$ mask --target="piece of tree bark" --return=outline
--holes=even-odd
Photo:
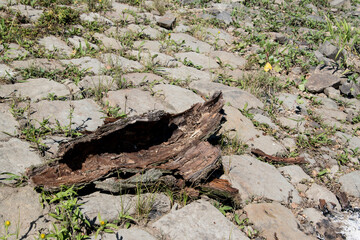
[[[265,160],[272,162],[290,163],[295,164],[293,163],[302,164],[308,163],[305,159],[304,157],[299,157],[285,158],[272,156],[265,153],[262,150],[258,149],[251,149],[251,153],[256,154],[254,155],[260,156],[265,158]]]
[[[137,175],[145,174],[150,168],[159,170],[154,176],[160,176],[172,175],[178,180],[180,185],[184,181],[190,185],[194,186],[207,179],[209,175],[220,166],[221,153],[219,148],[206,141],[209,137],[218,131],[222,117],[221,110],[223,106],[222,93],[216,93],[211,99],[203,104],[199,103],[182,113],[172,115],[162,111],[152,112],[139,116],[119,120],[102,126],[94,132],[62,144],[59,148],[56,160],[51,163],[29,169],[27,175],[31,183],[36,186],[41,186],[48,190],[58,190],[63,184],[68,186],[88,184],[115,174],[124,175],[123,183],[132,184],[134,179],[127,179]]]

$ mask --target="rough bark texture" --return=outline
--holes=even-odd
[[[196,104],[183,113],[172,115],[162,111],[152,112],[140,116],[119,120],[102,126],[94,132],[61,145],[56,160],[50,164],[37,167],[28,170],[27,174],[32,184],[43,187],[48,190],[56,190],[62,185],[80,185],[97,181],[96,184],[110,191],[115,191],[125,186],[134,187],[140,178],[148,182],[161,180],[171,182],[170,177],[175,185],[183,185],[184,182],[193,185],[197,185],[208,177],[220,164],[221,153],[219,148],[210,144],[205,140],[219,129],[222,116],[220,112],[223,106],[222,93],[216,93],[210,100],[202,104]],[[100,182],[106,177],[117,172],[120,178]]]

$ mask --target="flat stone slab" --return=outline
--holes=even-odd
[[[118,87],[117,83],[113,78],[113,77],[105,75],[98,75],[94,76],[87,76],[82,79],[79,83],[78,86],[83,89],[90,89],[106,91],[109,90],[113,91],[117,89]]]
[[[211,52],[212,48],[212,46],[205,42],[203,42],[187,34],[181,33],[172,33],[170,37],[170,39],[175,41],[176,43],[181,44],[182,47],[186,47],[191,49],[193,51],[201,53],[207,53]]]
[[[320,199],[324,199],[328,204],[329,210],[331,210],[331,209],[332,203],[336,205],[335,208],[336,209],[339,211],[341,210],[341,207],[335,195],[336,194],[334,194],[326,188],[317,184],[314,183],[306,192],[307,198],[308,196],[309,200],[317,206],[319,205],[319,201]]]
[[[10,43],[8,47],[8,49],[4,54],[5,57],[12,59],[21,58],[25,58],[28,54],[29,56],[29,52],[23,48],[19,45],[18,44]]]
[[[13,94],[19,97],[29,97],[33,101],[48,97],[50,93],[52,93],[58,96],[69,96],[70,92],[68,88],[64,85],[54,81],[43,78],[37,79],[29,79],[22,83],[18,83],[5,85],[0,85],[0,97],[9,97]]]
[[[164,82],[165,80],[161,77],[157,75],[150,73],[129,73],[122,76],[125,80],[129,84],[137,86],[151,83],[158,82]]]
[[[247,205],[244,209],[246,211],[250,221],[254,224],[255,229],[259,230],[260,236],[264,237],[269,240],[286,240],[290,239],[305,240],[316,239],[315,237],[307,235],[299,230],[298,227],[299,223],[295,217],[292,213],[291,210],[283,206],[279,203],[262,203],[258,204],[251,204]]]
[[[116,67],[120,67],[124,72],[129,72],[137,70],[143,70],[144,68],[144,66],[138,62],[119,56],[115,54],[109,53],[108,53],[100,56],[102,61],[103,62],[108,65]]]
[[[244,109],[245,105],[247,105],[247,109],[256,108],[263,108],[264,104],[261,101],[251,94],[247,92],[240,89],[228,86],[218,83],[207,81],[195,81],[190,83],[190,88],[195,90],[199,93],[204,96],[211,96],[217,91],[222,91],[225,102],[229,102],[233,107],[240,109]]]
[[[309,92],[314,93],[318,93],[323,92],[325,88],[331,87],[335,87],[340,84],[341,80],[341,78],[335,75],[333,75],[325,73],[314,73],[307,79],[306,88]]]
[[[92,223],[99,224],[100,222],[98,215],[100,214],[102,220],[106,220],[112,222],[119,219],[119,214],[127,215],[132,216],[139,214],[137,207],[139,204],[143,204],[145,209],[149,209],[148,210],[149,217],[162,215],[169,211],[171,207],[170,199],[164,194],[160,193],[153,193],[155,194],[148,193],[140,195],[141,196],[126,194],[120,195],[116,195],[106,194],[98,192],[95,192],[91,194],[84,197],[80,202],[84,204],[80,207],[82,212],[87,218]]]
[[[45,37],[39,40],[39,44],[43,46],[47,51],[56,53],[57,55],[62,56],[71,56],[73,52],[72,48],[68,46],[65,42],[58,38],[54,36],[47,36],[49,37]]]
[[[310,181],[311,179],[311,177],[306,174],[300,166],[296,165],[288,165],[290,166],[286,166],[278,168],[278,171],[282,173],[284,175],[289,177],[289,181],[293,184],[297,184],[303,181]]]
[[[95,33],[94,36],[96,39],[101,41],[103,46],[107,49],[120,50],[124,49],[121,43],[121,42],[113,38],[107,37],[106,35],[99,33]]]
[[[212,58],[207,56],[206,55],[193,52],[186,52],[184,53],[176,53],[175,56],[178,59],[185,64],[187,64],[185,63],[196,65],[192,67],[197,67],[195,68],[203,70],[206,69],[210,69],[219,68],[219,66],[216,61]]]
[[[146,65],[153,65],[165,67],[176,67],[181,64],[173,57],[163,53],[150,51],[130,51],[129,53],[131,56],[136,58],[141,64]]]
[[[135,41],[133,45],[135,50],[136,49],[147,50],[155,52],[160,52],[161,47],[161,43],[158,41],[153,41],[145,40],[143,41]]]
[[[167,110],[167,107],[164,106],[163,103],[154,97],[149,92],[133,88],[135,89],[127,89],[115,91],[109,91],[103,99],[103,102],[108,104],[113,107],[120,107],[120,111],[125,113],[129,116],[140,115],[149,111],[158,110]]]
[[[68,101],[50,101],[46,100],[35,103],[31,105],[32,108],[30,118],[41,122],[45,119],[48,119],[51,126],[56,125],[56,121],[57,119],[62,127],[69,126],[70,118],[71,108],[73,108],[71,123],[72,123],[71,128],[74,129],[94,131],[103,124],[103,120],[104,114],[100,112],[101,108],[91,99],[82,99],[84,100]]]
[[[87,70],[87,72],[91,72],[97,75],[101,74],[104,69],[105,69],[105,65],[98,60],[94,58],[88,57],[84,57],[77,59],[65,60],[61,60],[62,63],[67,65],[72,64],[76,66],[81,70]]]
[[[15,73],[14,69],[4,64],[0,64],[0,78],[9,78],[15,75]]]
[[[227,64],[231,65],[234,68],[239,68],[243,69],[245,66],[247,62],[248,61],[244,58],[229,52],[223,51],[212,51],[211,53],[210,51],[210,56],[214,58],[215,59],[219,58],[220,59],[223,66],[224,66]]]
[[[60,61],[51,59],[42,59],[38,58],[36,59],[32,59],[20,61],[13,61],[10,65],[14,68],[22,69],[31,68],[35,68],[42,69],[48,71],[59,70],[61,71],[65,69],[66,68],[62,66]]]
[[[234,155],[232,156],[224,156],[222,161],[226,175],[229,179],[233,187],[239,190],[239,193],[243,201],[249,199],[253,196],[263,197],[266,199],[287,203],[289,200],[289,195],[293,202],[300,203],[301,199],[297,191],[277,170],[274,166],[258,160],[248,155]]]
[[[115,25],[112,21],[100,15],[99,13],[90,12],[88,13],[84,13],[80,15],[80,19],[81,21],[94,22],[99,22],[104,23],[111,26]]]
[[[16,233],[17,230],[19,230],[19,239],[35,239],[39,238],[39,232],[41,232],[45,229],[52,229],[50,218],[47,216],[48,212],[46,209],[43,209],[39,201],[40,195],[33,190],[33,187],[27,186],[23,187],[19,187],[15,188],[11,187],[0,187],[0,221],[2,224],[0,233],[3,233],[3,225],[5,221],[10,221],[11,223],[9,230],[10,233]],[[11,237],[8,239],[16,239]]]
[[[7,105],[9,104],[1,103],[0,104],[0,141],[3,141],[8,140],[12,137],[5,133],[8,133],[12,135],[16,135],[18,133],[18,129],[19,125],[18,123],[9,110],[10,110],[10,107]]]
[[[179,113],[184,111],[188,109],[193,105],[197,103],[203,103],[204,101],[202,98],[193,92],[189,90],[182,88],[178,86],[166,84],[161,84],[153,87],[153,91],[155,92],[155,96],[163,101],[164,105],[173,110],[172,113]]]
[[[206,38],[207,41],[213,44],[217,44],[221,46],[225,46],[225,44],[230,45],[235,39],[235,38],[225,31],[223,29],[207,28],[206,30],[207,34],[205,38]]]
[[[287,152],[284,146],[277,142],[274,137],[267,135],[263,135],[261,132],[261,135],[259,135],[251,139],[246,142],[249,147],[252,148],[256,148],[261,150],[267,154],[272,155],[282,155],[286,153]]]
[[[96,50],[100,49],[99,48],[98,46],[92,43],[87,41],[83,38],[78,36],[74,36],[70,38],[68,38],[68,40],[76,49],[80,49],[80,48],[85,50],[89,48],[91,49],[92,48]]]
[[[193,81],[202,80],[207,82],[211,81],[212,77],[212,75],[210,72],[206,72],[198,70],[194,68],[185,66],[180,66],[182,67],[174,68],[157,68],[156,71],[158,73],[174,80],[189,81]]]
[[[294,111],[299,109],[300,108],[306,109],[306,107],[308,104],[308,100],[301,98],[302,101],[298,101],[298,96],[293,94],[286,93],[282,93],[278,95],[279,102],[280,101],[281,101],[281,105],[287,110],[291,110]]]
[[[10,9],[16,11],[20,13],[20,15],[28,19],[29,19],[29,21],[33,23],[37,21],[41,16],[43,12],[43,10],[39,9],[35,9],[30,6],[26,5],[13,5],[15,6],[11,6]]]
[[[199,201],[193,202],[179,210],[173,211],[159,219],[159,220],[151,225],[174,240],[191,239],[206,239],[221,240],[225,239],[242,240],[248,239],[243,232],[242,232],[232,223],[220,213],[221,212],[208,202],[204,200],[197,200]]]
[[[106,233],[102,235],[101,236],[101,240],[120,240],[118,239],[125,240],[140,240],[138,239],[145,240],[154,240],[158,239],[156,238],[147,232],[141,229],[131,227],[130,229],[121,229],[119,230],[114,233]],[[95,236],[92,236],[90,239],[96,240],[94,239],[100,239],[100,236],[97,237],[99,238],[95,238]]]
[[[360,171],[355,171],[344,175],[339,178],[339,182],[340,182],[342,186],[341,187],[342,191],[346,192],[349,195],[351,195],[355,197],[360,197]]]
[[[37,165],[42,163],[41,159],[35,152],[31,150],[30,146],[32,146],[27,142],[22,141],[16,138],[12,138],[5,142],[0,142],[0,164],[1,166],[0,173],[8,172],[19,175],[23,174],[26,169],[27,168],[33,165]],[[0,176],[0,182],[4,182],[4,176]],[[0,216],[1,218],[1,213]]]

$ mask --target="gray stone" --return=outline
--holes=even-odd
[[[304,118],[304,117],[296,115],[292,115],[288,117],[279,117],[278,119],[281,125],[286,128],[291,129],[295,129],[300,132],[304,132],[305,130],[305,126],[306,122]]]
[[[29,97],[33,101],[48,97],[49,94],[52,93],[58,96],[69,96],[70,92],[68,88],[64,85],[54,81],[43,78],[37,79],[29,79],[22,83],[18,83],[5,85],[0,85],[0,97],[8,97],[14,94],[20,97]]]
[[[150,73],[129,73],[122,76],[125,81],[130,84],[133,85],[137,86],[152,83],[157,83],[164,82],[164,81],[160,76]]]
[[[8,45],[8,49],[4,54],[5,57],[13,59],[20,58],[25,58],[29,53],[28,51],[24,49],[20,46],[17,44],[11,43]]]
[[[176,18],[173,14],[169,13],[161,17],[157,20],[157,24],[160,26],[170,30],[174,28],[176,22]]]
[[[183,33],[185,33],[189,31],[190,29],[190,27],[182,24],[179,24],[174,30],[174,32]]]
[[[105,69],[105,65],[98,60],[94,58],[88,57],[84,57],[77,59],[65,60],[61,60],[62,63],[67,65],[72,64],[76,66],[81,70],[86,70],[87,72],[91,72],[97,75],[101,74],[104,69]]]
[[[332,203],[335,204],[335,209],[339,211],[341,210],[341,207],[335,195],[330,191],[326,188],[315,183],[306,191],[307,198],[308,197],[310,202],[311,202],[317,206],[319,205],[319,201],[320,199],[324,199],[328,204],[329,209],[331,210],[331,207]]]
[[[113,107],[120,107],[121,111],[125,113],[129,116],[140,115],[149,111],[158,110],[165,110],[167,109],[162,102],[151,96],[150,92],[145,91],[138,89],[125,89],[123,90],[113,91],[109,91],[103,99],[103,102],[107,103]]]
[[[250,221],[253,223],[255,228],[260,231],[260,236],[264,237],[269,240],[286,240],[290,239],[303,240],[313,240],[317,238],[309,236],[302,232],[298,229],[299,223],[295,217],[292,213],[291,210],[285,207],[278,203],[260,203],[258,204],[251,204],[247,205],[244,209],[246,211]]]
[[[351,6],[351,1],[349,0],[334,0],[330,2],[330,6],[333,7],[343,7],[345,9],[349,9]]]
[[[185,66],[180,66],[182,67],[174,68],[157,68],[155,72],[165,77],[169,78],[173,80],[178,80],[186,82],[193,81],[202,80],[205,82],[210,82],[212,77],[212,73],[208,72],[201,71],[194,68]]]
[[[227,135],[231,139],[235,138],[240,140],[244,142],[244,143],[250,140],[251,139],[261,135],[261,131],[257,130],[254,126],[251,120],[250,120],[244,116],[242,114],[239,110],[233,107],[229,106],[224,106],[223,108],[224,110],[226,122],[223,123],[220,132],[223,134]]]
[[[212,48],[212,46],[207,43],[201,41],[187,34],[181,33],[173,33],[172,35],[171,33],[170,39],[175,41],[176,43],[181,44],[182,44],[183,47],[187,47],[191,49],[193,51],[201,53],[207,53],[211,52]]]
[[[43,209],[39,201],[40,195],[29,186],[19,187],[15,188],[11,187],[0,187],[0,214],[1,230],[0,232],[3,233],[3,225],[6,220],[11,222],[9,229],[10,234],[19,231],[19,235],[17,239],[37,239],[44,229],[52,229],[52,225],[48,216],[48,209]],[[12,236],[7,239],[15,239],[15,236]]]
[[[360,138],[358,137],[352,137],[349,142],[349,148],[355,150],[356,148],[360,149]]]
[[[301,102],[298,101],[298,96],[296,95],[291,94],[287,93],[282,93],[278,96],[278,100],[282,102],[282,106],[287,110],[298,111],[296,110],[302,109],[306,109],[306,107],[308,104],[308,100],[304,99],[301,99]]]
[[[319,47],[319,51],[325,56],[331,59],[336,60],[340,58],[343,58],[344,56],[342,52],[339,53],[339,48],[338,48],[330,43],[331,42],[326,41]]]
[[[140,33],[145,37],[146,37],[153,40],[156,39],[157,39],[161,36],[161,32],[159,30],[152,28],[149,26],[144,26]]]
[[[200,103],[204,102],[204,100],[193,92],[189,90],[182,88],[178,86],[166,84],[161,84],[153,87],[153,91],[155,92],[155,96],[160,99],[162,100],[162,101],[168,108],[173,110],[172,113],[179,113],[184,111],[190,108],[193,104]]]
[[[131,60],[128,59],[112,53],[107,53],[100,56],[102,61],[106,64],[112,66],[116,67],[120,67],[124,72],[131,72],[137,70],[143,70],[144,68],[144,66],[138,62]]]
[[[287,152],[284,146],[283,146],[275,140],[272,136],[267,135],[263,135],[261,132],[261,135],[258,135],[255,137],[246,142],[250,149],[251,148],[257,148],[261,150],[267,154],[272,155],[282,155],[286,153]]]
[[[103,75],[99,75],[95,76],[87,76],[82,79],[79,83],[78,86],[84,89],[102,89],[102,91],[112,90],[112,91],[117,89],[118,88],[117,83],[111,76]]]
[[[248,155],[235,155],[231,156],[224,156],[222,162],[226,173],[233,187],[239,190],[239,193],[243,201],[250,199],[254,196],[262,197],[276,201],[288,203],[290,201],[297,203],[301,203],[301,199],[297,191],[277,170],[274,166],[260,161]]]
[[[281,140],[282,145],[289,151],[292,152],[296,150],[297,149],[297,145],[294,139],[289,137],[287,138],[285,138]]]
[[[141,64],[146,65],[153,66],[153,65],[157,66],[168,67],[176,67],[181,64],[173,57],[162,53],[150,51],[130,51],[129,54],[137,59]]]
[[[176,53],[175,56],[178,60],[179,58],[186,66],[186,63],[192,64],[196,66],[190,66],[192,67],[201,68],[201,70],[219,68],[219,66],[216,61],[212,58],[204,55],[205,54],[201,54],[193,52],[187,52],[183,53]]]
[[[359,87],[356,83],[352,82],[343,82],[339,88],[339,89],[341,92],[343,94],[350,97],[357,97],[359,95],[360,91]]]
[[[340,126],[341,122],[346,120],[347,114],[340,110],[336,110],[328,109],[323,106],[320,108],[318,108],[314,109],[314,113],[322,117],[322,119],[323,123],[330,124],[332,127],[334,123],[338,125],[336,126]],[[334,121],[335,120],[337,121]]]
[[[318,210],[314,208],[307,208],[303,210],[302,213],[308,221],[313,222],[315,224],[320,222],[325,219],[326,219],[321,211]]]
[[[43,12],[43,10],[31,8],[33,7],[26,5],[13,5],[15,6],[11,6],[10,9],[20,13],[20,15],[24,17],[29,19],[29,21],[33,23],[37,21],[41,16]]]
[[[340,182],[342,186],[341,187],[342,191],[346,192],[349,195],[359,198],[360,196],[360,171],[355,171],[344,175],[339,178],[339,182]]]
[[[14,76],[15,75],[15,71],[10,67],[4,64],[0,64],[0,78],[10,78]]]
[[[300,166],[294,165],[288,165],[290,166],[286,166],[278,168],[279,171],[284,175],[289,177],[289,181],[293,184],[297,184],[303,181],[310,181],[311,179],[311,177],[306,174]]]
[[[244,68],[247,62],[247,60],[246,59],[236,55],[235,54],[223,51],[213,51],[209,54],[215,59],[217,59],[217,56],[221,61],[221,62],[224,67],[227,63],[228,64],[235,68]]]
[[[146,211],[147,216],[145,217],[150,217],[150,215],[157,216],[162,215],[170,211],[171,206],[170,200],[165,194],[161,193],[147,193],[139,195],[128,195],[130,194],[116,195],[106,194],[98,192],[95,192],[91,194],[86,196],[79,202],[84,204],[80,207],[83,214],[88,218],[91,223],[99,224],[100,221],[98,217],[99,213],[102,220],[106,220],[112,222],[119,219],[119,215],[126,215],[133,216],[137,214],[142,214],[138,210],[138,206],[143,207],[142,211]]]
[[[232,23],[233,21],[231,15],[227,12],[222,12],[216,15],[216,19],[217,19],[223,22],[228,25]]]
[[[60,56],[71,56],[73,52],[71,48],[63,41],[60,39],[54,36],[47,36],[49,37],[45,37],[39,40],[39,44],[43,46],[44,46],[45,49],[50,52],[54,52]]]
[[[41,69],[47,71],[52,71],[56,70],[63,71],[65,68],[61,65],[60,61],[51,59],[44,59],[39,58],[35,59],[31,59],[22,61],[13,61],[10,65],[14,68],[22,69],[31,68],[36,68]]]
[[[328,96],[330,98],[334,99],[338,99],[340,96],[340,91],[332,87],[327,87],[329,88],[325,88],[324,92],[326,96]]]
[[[86,41],[87,40],[83,38],[78,36],[74,36],[70,38],[68,38],[68,40],[76,49],[80,49],[80,48],[85,50],[89,48],[94,48],[92,49],[98,50],[99,48],[98,46],[90,42]]]
[[[326,22],[322,17],[314,15],[310,15],[306,16],[306,19],[317,22],[326,23]]]
[[[37,165],[42,163],[41,159],[35,152],[30,149],[31,145],[16,138],[12,138],[5,142],[0,142],[0,162],[1,168],[0,173],[9,172],[18,175],[24,174],[24,171],[29,167],[33,165]],[[4,175],[1,175],[0,181],[4,182]]]
[[[80,16],[80,20],[82,21],[93,22],[97,22],[104,23],[111,26],[115,25],[112,21],[100,15],[99,13],[90,12],[88,13],[82,13]]]
[[[18,133],[18,129],[19,125],[15,118],[13,116],[10,111],[10,106],[9,108],[8,104],[2,103],[0,103],[0,141],[3,141],[8,140],[12,137],[7,134],[14,135],[16,135]]]
[[[329,98],[338,99],[339,96],[340,98],[340,93],[335,89],[331,87],[326,89],[325,88],[324,93],[329,97],[317,97],[313,100],[318,101],[320,101],[323,106],[328,109],[335,110],[339,109],[338,108],[338,106],[336,102]],[[333,89],[337,91],[336,93],[329,89]],[[329,90],[327,93],[325,92],[328,90]]]
[[[162,44],[158,42],[160,41],[150,41],[146,40],[142,41],[135,41],[133,45],[135,49],[148,50],[155,52],[160,52],[161,45]]]
[[[30,118],[36,120],[40,122],[44,120],[44,119],[48,119],[51,126],[56,126],[56,121],[57,119],[62,127],[69,126],[70,122],[70,115],[72,111],[71,126],[72,129],[94,131],[103,124],[103,120],[104,114],[100,112],[101,108],[91,99],[82,99],[84,100],[70,101],[46,101],[48,100],[37,102],[32,105]]]
[[[225,31],[226,30],[221,29],[211,28],[207,28],[206,31],[208,33],[205,38],[206,40],[207,41],[213,44],[217,44],[223,46],[232,44],[235,39],[235,38]],[[225,43],[225,44],[220,44],[221,41]]]
[[[128,23],[135,23],[135,19],[130,13],[130,12],[134,12],[135,13],[139,12],[138,8],[131,6],[126,4],[120,3],[113,1],[112,3],[112,7],[111,11],[106,12],[105,16],[108,18],[109,18],[114,21],[120,22],[122,21]]]
[[[174,211],[164,216],[151,225],[163,233],[169,236],[171,240],[194,239],[207,239],[220,240],[224,239],[243,240],[248,239],[238,228],[225,217],[212,205],[204,200],[197,200],[199,201],[193,202],[177,211]]]
[[[96,240],[94,239],[105,240],[140,240],[138,239],[145,240],[156,240],[156,238],[147,232],[141,229],[140,229],[132,227],[129,229],[121,229],[112,233],[106,233],[100,236],[100,234],[96,239],[93,235],[90,239]]]
[[[240,109],[244,109],[245,106],[247,106],[247,109],[256,108],[263,108],[264,104],[261,101],[251,94],[247,92],[240,89],[231,87],[218,83],[207,81],[201,80],[203,81],[195,81],[190,83],[190,88],[194,89],[203,96],[211,96],[217,91],[222,91],[225,102],[229,102],[233,107]]]
[[[112,50],[122,50],[123,48],[122,43],[119,41],[113,38],[108,37],[105,35],[100,33],[96,33],[93,35],[96,39],[101,41],[103,46],[107,49]]]
[[[270,128],[274,129],[278,129],[278,126],[272,122],[272,120],[268,117],[261,114],[254,114],[253,119],[254,120],[260,123],[261,124],[265,124],[269,126]]]

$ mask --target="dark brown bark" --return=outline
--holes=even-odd
[[[210,100],[202,104],[196,104],[183,113],[172,115],[162,111],[152,112],[143,115],[115,121],[102,126],[94,132],[61,145],[55,161],[49,164],[29,169],[27,174],[32,184],[43,187],[47,190],[56,190],[62,185],[81,185],[97,181],[97,183],[113,190],[126,185],[134,186],[137,177],[148,176],[150,182],[165,178],[170,175],[176,178],[175,185],[180,185],[184,182],[194,186],[207,179],[209,175],[220,166],[221,153],[219,148],[210,144],[205,140],[219,129],[222,116],[220,112],[223,106],[222,93],[216,93]],[[108,183],[99,181],[117,172],[122,178],[116,180],[108,186]],[[150,168],[158,170],[149,173]],[[114,187],[114,183],[119,184]]]

